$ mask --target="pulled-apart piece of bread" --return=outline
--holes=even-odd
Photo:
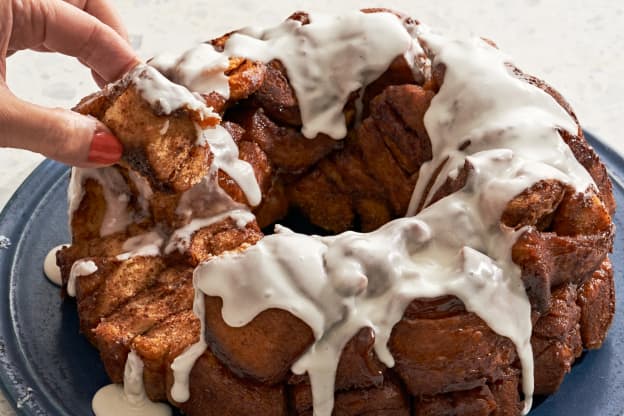
[[[78,112],[91,115],[101,120],[121,142],[124,148],[122,159],[125,164],[148,179],[154,189],[169,192],[182,192],[200,181],[207,173],[210,166],[210,150],[208,146],[198,144],[198,128],[212,126],[219,123],[219,117],[215,114],[210,118],[203,118],[203,114],[195,109],[184,107],[177,109],[172,114],[165,114],[156,110],[143,96],[131,73],[113,88],[108,88],[84,99],[74,109]]]

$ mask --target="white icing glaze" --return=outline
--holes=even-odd
[[[56,253],[62,249],[68,246],[68,244],[63,244],[55,247],[50,250],[46,256],[44,260],[43,268],[45,276],[53,283],[58,286],[62,286],[62,280],[60,268],[57,264],[56,259]]]
[[[78,208],[84,196],[83,168],[72,167],[70,175],[70,181],[68,187],[67,200],[68,198],[68,217],[69,229],[73,228],[72,227],[72,219],[75,212]]]
[[[204,318],[205,313],[204,298],[204,293],[196,289],[193,306],[194,314],[200,319],[201,325],[200,339],[175,358],[171,366],[174,377],[174,382],[171,388],[171,397],[177,402],[186,402],[190,396],[189,385],[190,377],[190,373],[197,359],[205,352],[207,345],[205,338],[205,322]],[[194,274],[194,287],[196,284],[196,278]]]
[[[417,80],[422,78],[426,79],[430,79],[430,61],[422,47],[418,41],[412,41],[409,48],[404,52],[403,56],[408,65],[410,65],[415,79]],[[406,18],[403,22],[404,27],[412,38],[416,38],[416,36],[422,26],[418,24],[414,21]]]
[[[124,78],[134,84],[141,96],[154,108],[165,114],[170,114],[178,110],[187,109],[198,112],[202,119],[219,118],[219,116],[213,112],[211,108],[206,106],[201,96],[193,93],[183,86],[173,83],[156,69],[155,67],[143,64],[139,64]]]
[[[116,259],[122,261],[135,257],[144,256],[159,256],[161,253],[161,248],[164,242],[163,236],[158,232],[154,230],[137,236],[132,237],[124,242],[122,248],[124,252],[116,256]]]
[[[149,201],[153,195],[153,191],[149,182],[146,178],[132,169],[128,169],[128,177],[134,186],[138,193],[138,201],[142,211],[143,215],[149,215]],[[168,125],[169,120],[165,121]]]
[[[463,166],[466,157],[479,158],[479,152],[495,148],[508,149],[511,168],[515,170],[517,178],[513,180],[493,182],[490,189],[483,190],[485,196],[497,191],[499,204],[505,205],[507,201],[527,187],[542,179],[553,178],[573,186],[581,193],[594,184],[591,176],[576,160],[570,149],[556,131],[557,126],[575,134],[577,126],[564,109],[549,95],[540,89],[513,76],[505,63],[509,60],[505,55],[479,38],[463,40],[450,40],[427,31],[419,36],[434,57],[434,64],[445,64],[446,70],[443,85],[432,101],[424,120],[427,131],[431,139],[433,159],[421,167],[418,182],[413,193],[407,215],[413,215],[423,197],[428,202],[449,175]],[[428,195],[423,195],[429,179],[435,170],[448,156],[447,161]],[[468,141],[470,145],[459,151],[461,145]],[[494,212],[502,212],[500,207],[494,207]]]
[[[203,43],[187,51],[180,56],[168,54],[160,54],[151,59],[148,64],[153,66],[174,82],[185,86],[191,91],[206,94],[213,92],[217,92],[225,98],[229,98],[229,87],[228,78],[225,74],[229,64],[228,58],[224,55],[216,51],[212,45]]]
[[[415,298],[454,294],[464,301],[468,310],[475,312],[497,332],[511,338],[516,344],[528,375],[532,375],[532,355],[529,341],[531,332],[530,309],[519,274],[519,270],[511,261],[510,254],[516,233],[510,230],[492,235],[489,231],[498,222],[494,217],[487,223],[480,222],[480,212],[475,212],[473,206],[480,196],[470,193],[460,200],[449,198],[443,200],[445,205],[418,216],[396,220],[369,234],[349,232],[332,237],[308,236],[290,232],[268,236],[242,253],[228,253],[212,259],[196,269],[194,282],[202,293],[223,298],[223,318],[229,326],[243,326],[262,311],[273,307],[287,310],[307,323],[313,331],[317,341],[291,368],[296,374],[308,373],[312,384],[315,414],[329,415],[333,406],[333,386],[336,368],[343,346],[362,327],[372,327],[375,332],[375,350],[380,359],[391,368],[394,362],[386,345],[392,328],[401,318],[408,303]],[[449,238],[459,226],[471,225],[460,238]],[[491,258],[465,245],[468,235],[475,246],[490,253]],[[441,215],[438,208],[445,214],[453,214],[453,220]]]
[[[92,410],[96,416],[170,416],[172,412],[170,407],[163,403],[155,403],[150,401],[146,396],[143,383],[143,363],[140,357],[132,350],[128,355],[124,371],[124,381],[123,385],[112,384],[105,386],[98,390],[92,400]]]
[[[185,224],[196,218],[206,218],[221,214],[227,211],[238,209],[242,210],[249,209],[244,205],[236,202],[217,184],[215,176],[208,175],[198,183],[182,194],[176,208],[176,215],[180,216]]]
[[[72,297],[76,297],[76,281],[77,277],[89,275],[95,273],[98,269],[97,265],[91,260],[80,259],[76,261],[72,266],[67,284],[67,294]]]
[[[249,210],[247,206],[236,202],[217,185],[215,174],[205,177],[197,184],[182,194],[175,212],[182,220],[183,226],[174,231],[165,248],[165,254],[169,254],[176,250],[183,252],[189,248],[190,242],[194,233],[202,228],[229,218],[234,220],[239,228],[244,228],[249,222],[254,220],[254,216]]]
[[[113,233],[125,230],[126,227],[134,221],[128,206],[129,200],[130,190],[124,178],[118,170],[113,167],[95,168],[77,168],[73,167],[71,175],[70,184],[68,190],[70,228],[72,218],[74,213],[79,206],[84,196],[84,184],[87,179],[91,179],[97,181],[102,187],[104,196],[106,203],[106,209],[100,230],[100,236],[104,237]]]
[[[222,170],[230,176],[241,188],[247,198],[248,202],[253,206],[257,206],[261,201],[262,195],[252,167],[248,162],[239,159],[239,151],[237,146],[230,134],[224,127],[219,125],[214,128],[201,131],[198,140],[199,145],[209,144],[212,153],[214,157],[212,162],[211,171],[214,172],[218,169]]]
[[[183,252],[189,248],[192,236],[197,230],[222,221],[228,218],[234,219],[238,228],[244,228],[247,224],[255,219],[254,215],[250,211],[246,210],[234,209],[236,210],[228,211],[216,215],[205,218],[197,218],[192,220],[186,225],[176,230],[172,235],[165,249],[165,254],[169,254],[176,250]]]
[[[159,131],[160,134],[163,135],[167,133],[170,125],[169,119],[166,119],[161,128]]]
[[[412,40],[399,19],[388,13],[376,13],[368,14],[357,11],[337,16],[310,14],[310,24],[304,25],[297,21],[289,20],[276,27],[262,31],[254,30],[245,30],[233,34],[226,43],[224,52],[230,56],[242,56],[265,62],[278,58],[286,68],[290,82],[297,95],[303,124],[302,133],[309,138],[314,138],[320,133],[324,133],[335,139],[343,139],[347,134],[343,109],[351,93],[375,80],[388,68],[393,59],[409,50]]]
[[[315,14],[310,15],[311,24],[304,25],[294,20],[288,20],[275,27],[264,30],[256,28],[245,28],[230,36],[221,54],[203,44],[176,59],[166,55],[151,62],[193,91],[198,82],[203,89],[195,91],[206,92],[202,85],[208,85],[221,93],[226,87],[221,73],[227,66],[227,58],[240,56],[263,62],[279,59],[286,68],[290,82],[297,95],[303,123],[302,133],[309,138],[314,138],[320,133],[325,133],[335,139],[342,139],[347,135],[343,109],[351,93],[375,80],[386,70],[394,58],[405,53],[413,53],[420,48],[412,40],[399,19],[388,13],[372,13],[353,12],[338,16]],[[207,82],[202,75],[208,73],[218,74]]]

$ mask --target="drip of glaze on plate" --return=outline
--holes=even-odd
[[[96,416],[170,416],[172,413],[171,409],[167,404],[151,402],[147,397],[144,389],[143,380],[143,363],[141,359],[135,351],[131,351],[127,357],[124,372],[124,380],[123,385],[115,384],[111,384],[103,387],[98,390],[92,400],[92,410]]]
[[[58,286],[62,286],[62,281],[61,272],[59,267],[56,262],[56,255],[58,251],[69,246],[69,244],[61,244],[51,249],[46,256],[44,260],[43,269],[45,275],[49,281]]]
[[[531,407],[533,387],[533,369],[531,309],[517,265],[511,261],[511,248],[524,229],[514,231],[501,225],[499,219],[507,203],[519,193],[543,179],[557,179],[583,192],[594,183],[558,134],[557,127],[576,132],[574,121],[547,93],[512,76],[502,53],[481,40],[457,41],[410,27],[408,32],[396,17],[388,14],[366,15],[358,13],[340,18],[312,18],[308,26],[292,20],[267,31],[246,30],[232,35],[224,48],[224,54],[261,60],[280,59],[287,69],[302,110],[304,135],[311,137],[322,131],[336,138],[344,137],[344,119],[341,112],[348,95],[379,76],[396,56],[415,50],[410,33],[428,49],[429,67],[443,63],[447,68],[443,85],[425,115],[425,123],[432,142],[433,160],[422,167],[407,215],[417,215],[396,220],[369,234],[348,232],[332,237],[306,236],[283,229],[241,252],[226,253],[202,264],[194,272],[194,284],[198,292],[223,298],[223,319],[231,326],[243,326],[264,310],[274,307],[285,309],[309,324],[317,340],[292,367],[293,372],[310,375],[315,416],[332,414],[335,371],[344,344],[364,326],[375,330],[375,352],[389,368],[395,363],[387,345],[392,327],[400,320],[407,305],[415,298],[454,294],[496,332],[513,340],[521,362],[526,414]],[[174,361],[175,393],[180,400],[188,396],[188,373],[206,345],[203,338]],[[454,176],[466,161],[472,168],[464,188],[417,213],[419,201],[427,202],[446,179]],[[384,46],[371,51],[388,51],[383,57],[360,54],[353,71],[343,71],[344,67],[330,64],[349,53],[337,35],[348,37],[356,52],[374,38]],[[428,196],[423,192],[439,163],[449,158]],[[310,85],[323,92],[332,84],[331,104],[316,96]],[[202,296],[196,296],[195,310],[203,325]],[[364,30],[373,27],[375,36]],[[328,42],[340,47],[327,48]]]

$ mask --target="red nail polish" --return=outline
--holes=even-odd
[[[120,159],[123,149],[122,145],[115,136],[107,132],[96,132],[93,137],[88,157],[88,161],[92,163],[103,164],[108,165],[116,162]]]

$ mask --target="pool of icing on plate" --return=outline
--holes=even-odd
[[[276,307],[287,310],[308,324],[317,340],[292,366],[293,372],[310,375],[315,416],[332,414],[335,370],[344,344],[363,326],[375,330],[375,352],[389,368],[395,363],[387,345],[392,327],[401,319],[404,309],[415,298],[453,294],[497,332],[514,342],[521,364],[526,413],[530,409],[533,386],[530,307],[517,266],[511,260],[511,248],[522,230],[507,229],[498,221],[507,203],[516,195],[542,179],[557,179],[583,192],[595,184],[558,134],[559,128],[575,133],[578,126],[553,98],[540,89],[514,77],[507,65],[508,58],[481,39],[452,40],[388,13],[368,14],[356,12],[342,16],[311,15],[308,26],[292,20],[267,30],[245,29],[231,36],[221,53],[204,44],[180,58],[156,58],[156,65],[175,80],[192,88],[214,88],[227,95],[222,71],[229,56],[244,56],[264,62],[277,58],[285,65],[301,109],[304,135],[311,138],[322,132],[340,140],[347,130],[342,112],[350,94],[380,76],[396,56],[405,55],[415,72],[430,74],[430,66],[445,65],[444,82],[425,115],[425,125],[432,142],[433,158],[422,166],[407,214],[368,234],[349,232],[329,237],[307,236],[283,228],[243,251],[226,253],[202,264],[194,272],[195,310],[203,325],[203,294],[223,298],[223,318],[230,326],[243,326],[265,309]],[[94,178],[104,185],[108,208],[101,234],[126,227],[128,216],[123,186],[107,168],[97,173],[75,169],[70,188],[70,215],[81,199],[84,177]],[[250,165],[244,166],[224,129],[198,129],[198,144],[207,144],[226,155],[217,161],[207,180],[197,186],[217,187],[214,168],[239,172],[232,175],[254,206],[258,200]],[[159,72],[141,67],[128,76],[152,105],[172,111],[183,106],[211,113],[196,103],[196,95],[178,92]],[[174,360],[173,398],[179,402],[188,399],[188,376],[194,363],[207,347],[203,338]],[[181,249],[193,231],[215,220],[231,215],[242,228],[251,217],[239,205],[224,203],[221,209],[201,219],[166,244],[167,250]],[[420,202],[427,203],[447,178],[454,178],[466,161],[472,166],[465,188],[418,212]],[[441,170],[430,189],[426,186],[439,166]]]
[[[125,366],[124,373],[124,381],[123,385],[117,384],[111,384],[103,387],[97,391],[92,401],[92,410],[96,416],[170,416],[173,412],[168,404],[151,402],[146,396],[143,383],[143,363],[140,357],[132,350],[128,355]]]
[[[58,286],[61,286],[62,282],[61,273],[60,269],[56,262],[56,256],[57,252],[66,247],[70,244],[61,244],[51,249],[46,256],[44,260],[43,269],[44,273],[48,280]]]

